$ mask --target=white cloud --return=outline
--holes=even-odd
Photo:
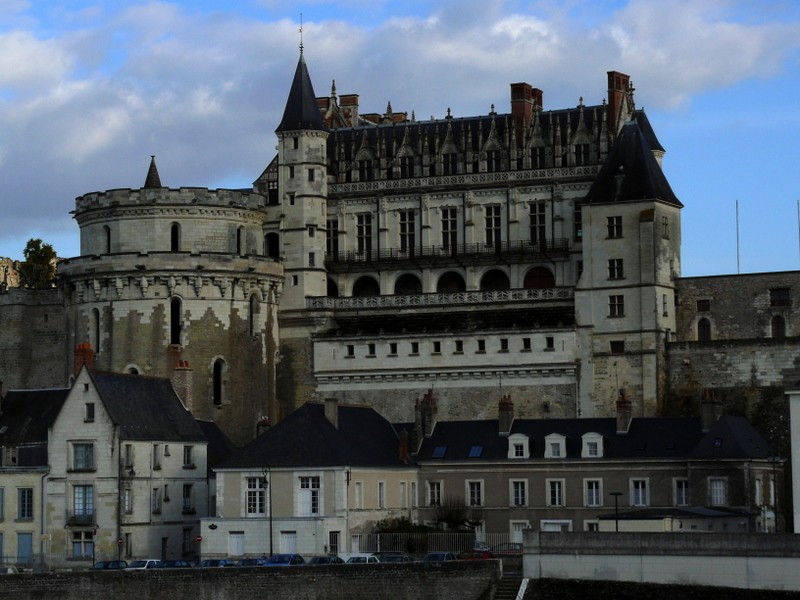
[[[9,88],[14,91],[21,90],[25,91],[57,82],[68,72],[72,64],[72,60],[59,43],[53,40],[39,40],[30,33],[22,30],[0,34],[0,89]]]

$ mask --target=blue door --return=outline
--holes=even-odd
[[[17,553],[17,562],[21,564],[30,564],[32,558],[33,544],[33,533],[18,533],[17,542],[18,540]]]

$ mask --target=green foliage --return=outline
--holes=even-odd
[[[46,289],[54,286],[55,278],[55,267],[57,256],[52,246],[37,238],[29,240],[23,252],[25,260],[19,267],[20,283],[22,287],[33,289]]]
[[[375,533],[427,533],[435,530],[424,525],[415,524],[408,517],[398,517],[396,518],[389,518],[378,521],[375,525],[374,529]]]

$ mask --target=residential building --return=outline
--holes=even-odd
[[[341,405],[333,398],[322,403],[308,402],[234,454],[229,460],[215,469],[217,494],[215,515],[202,520],[202,557],[235,557],[282,553],[320,554],[357,552],[359,548],[351,542],[354,534],[368,532],[380,520],[395,517],[414,518],[416,507],[417,468],[409,459],[407,436],[398,434],[389,422],[369,407]]]

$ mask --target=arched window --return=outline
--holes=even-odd
[[[180,345],[181,341],[182,319],[182,304],[180,298],[174,297],[170,303],[170,344],[176,345]]]
[[[373,278],[368,276],[364,276],[355,281],[353,288],[353,297],[380,296],[380,287],[378,282]]]
[[[245,239],[244,238],[244,227],[238,227],[236,231],[236,254],[241,255],[243,254],[244,244]]]
[[[212,398],[214,406],[219,406],[223,404],[224,398],[225,383],[224,380],[226,372],[226,363],[221,357],[214,360],[212,371]]]
[[[90,343],[96,354],[98,354],[100,350],[100,313],[99,309],[95,308],[91,310],[90,327]]]
[[[555,287],[555,280],[552,272],[548,269],[544,267],[534,267],[527,272],[524,279],[523,286],[526,289],[545,289]]]
[[[265,237],[265,255],[276,260],[280,258],[280,238],[278,233],[270,232]]]
[[[444,274],[437,280],[437,293],[454,293],[466,291],[466,285],[464,279],[459,273],[450,271]]]
[[[170,249],[172,252],[176,252],[180,251],[180,237],[181,231],[179,223],[172,223],[170,230]]]
[[[421,282],[417,276],[412,274],[405,274],[400,276],[395,283],[394,292],[395,295],[413,295],[422,293],[422,286]]]
[[[486,272],[481,278],[480,287],[481,291],[502,291],[510,289],[510,282],[507,274],[500,270],[496,269],[493,269]]]
[[[771,320],[771,334],[772,338],[777,339],[784,339],[786,336],[786,329],[785,320],[783,316],[775,315]]]
[[[111,253],[111,232],[109,226],[103,226],[104,237],[105,245],[105,254]]]
[[[336,282],[331,279],[327,279],[327,296],[333,298],[339,298],[339,291]]]
[[[697,340],[700,342],[706,342],[711,341],[711,324],[708,318],[701,318],[697,323]]]

